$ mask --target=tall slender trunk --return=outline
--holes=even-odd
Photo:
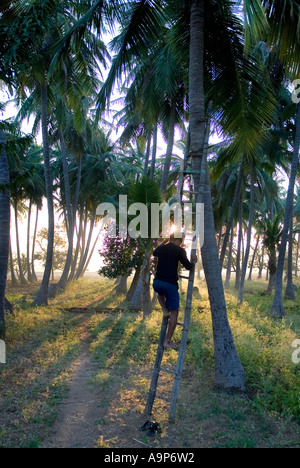
[[[295,269],[295,276],[298,277],[298,266],[299,258],[300,242],[300,233],[298,233],[297,250],[296,254]]]
[[[31,220],[32,206],[32,202],[31,198],[29,202],[28,215],[27,234],[27,278],[28,282],[32,282],[33,280],[31,271],[30,254],[30,234]]]
[[[148,175],[149,161],[150,158],[151,144],[152,135],[150,131],[149,134],[147,144],[146,154],[145,158],[144,171],[144,175],[145,179]]]
[[[48,305],[48,291],[53,260],[54,236],[54,217],[53,194],[53,185],[51,173],[50,156],[50,151],[48,131],[47,99],[47,84],[41,84],[41,105],[42,127],[43,150],[44,160],[45,183],[48,212],[48,241],[46,261],[44,273],[42,282],[34,303],[37,306]]]
[[[80,244],[82,235],[83,222],[84,212],[84,204],[82,204],[80,208],[79,223],[76,247],[74,257],[72,262],[71,271],[68,281],[72,281],[74,278],[77,265],[78,261],[79,252],[80,248]]]
[[[295,298],[295,287],[293,281],[293,253],[294,231],[294,208],[293,206],[290,222],[289,239],[288,258],[287,279],[287,284],[285,294],[285,299],[293,300],[294,302]]]
[[[153,137],[153,144],[152,155],[151,168],[150,179],[153,180],[154,180],[156,163],[157,148],[158,136],[158,124],[156,124],[154,128]]]
[[[150,271],[151,267],[150,262],[151,264],[151,254],[148,250],[145,255],[145,265],[141,275],[143,283],[142,301],[143,303],[143,319],[146,319],[146,317],[150,316],[152,312],[152,305],[150,287],[151,273]]]
[[[13,262],[13,257],[11,243],[11,239],[10,241],[10,255],[9,253],[10,269],[11,277],[12,287],[14,288],[18,286],[18,282],[15,274]]]
[[[203,264],[209,295],[213,325],[215,368],[215,384],[219,387],[245,390],[245,381],[244,370],[241,364],[237,353],[227,315],[227,310],[221,272],[219,257],[217,248],[212,200],[207,161],[202,161],[205,141],[206,129],[204,87],[204,32],[205,0],[192,0],[191,5],[191,15],[190,30],[191,34],[190,53],[190,88],[189,92],[190,108],[191,150],[194,170],[200,174],[195,177],[195,192],[200,187],[201,169],[204,168],[206,172],[203,197],[205,213],[205,238],[202,253]],[[196,201],[201,199],[200,192]]]
[[[239,291],[241,272],[241,251],[243,232],[242,219],[242,211],[243,205],[242,194],[240,194],[239,213],[239,223],[238,244],[237,250],[236,269],[236,275],[235,286],[235,290]]]
[[[234,226],[232,226],[231,233],[230,247],[229,250],[228,263],[226,276],[225,289],[229,290],[230,288],[231,271],[232,265],[232,253],[233,249],[234,231]]]
[[[267,295],[271,295],[273,291],[275,280],[277,269],[277,267],[276,246],[274,245],[269,247],[269,255],[268,270],[269,274],[268,279],[269,280],[268,287],[266,293]]]
[[[130,287],[128,293],[127,291],[126,300],[130,302],[132,300],[134,293],[136,289],[137,288],[141,273],[141,265],[138,265],[135,271],[135,273]]]
[[[35,246],[37,233],[39,214],[39,208],[37,204],[36,211],[36,215],[34,233],[33,238],[31,263],[31,270],[32,278],[34,282],[37,282],[37,276],[36,276],[34,264],[35,260]]]
[[[172,99],[171,107],[169,125],[169,131],[168,140],[167,151],[165,159],[163,174],[161,182],[161,187],[160,187],[162,192],[165,192],[167,188],[169,175],[171,164],[173,151],[174,141],[174,137],[176,117],[176,102],[175,97],[173,101]]]
[[[84,269],[88,256],[89,252],[94,229],[96,217],[96,212],[97,206],[95,205],[93,210],[90,227],[89,233],[86,245],[77,271],[75,277],[75,279],[79,279]]]
[[[251,167],[250,169],[251,173],[250,178],[251,176],[250,199],[250,204],[249,221],[247,235],[247,242],[245,254],[243,262],[243,265],[240,286],[238,300],[240,305],[244,304],[243,303],[244,297],[244,288],[247,271],[251,245],[252,231],[253,220],[254,214],[254,204],[255,200],[254,193],[254,186],[255,182],[254,177],[254,170],[253,161],[251,161]]]
[[[252,274],[254,266],[255,259],[257,254],[258,247],[260,239],[260,235],[259,237],[258,235],[256,245],[254,250],[252,259],[250,269],[248,280],[248,281],[252,281]]]
[[[263,244],[262,250],[262,254],[260,258],[259,265],[259,270],[258,279],[261,279],[262,277],[262,273],[264,265],[264,260],[265,248]]]
[[[61,133],[60,139],[63,170],[64,180],[65,194],[66,206],[68,225],[68,248],[66,261],[62,275],[57,285],[56,291],[63,291],[65,290],[72,262],[73,252],[74,226],[73,213],[71,203],[71,194],[69,178],[69,173],[67,159],[67,153],[66,149],[65,142],[63,135]]]
[[[18,219],[18,204],[16,199],[14,202],[15,223],[16,237],[17,257],[19,272],[19,277],[21,286],[22,285],[26,285],[28,284],[26,280],[23,272],[23,268],[21,258],[20,246],[19,239]]]
[[[238,202],[239,202],[243,178],[243,163],[241,163],[239,169],[237,182],[234,197],[232,206],[229,218],[227,225],[225,236],[223,241],[222,252],[221,250],[220,260],[221,270],[223,267],[223,265],[230,233],[232,227],[235,214],[238,206]]]
[[[5,321],[5,294],[7,277],[10,241],[10,200],[9,181],[10,183],[8,161],[6,152],[3,146],[4,144],[4,138],[0,129],[0,208],[0,339],[4,339],[6,330]]]
[[[75,236],[76,226],[76,220],[80,190],[82,171],[82,160],[83,160],[82,156],[80,156],[78,164],[77,176],[75,192],[74,197],[72,202],[73,208],[73,229],[74,229],[73,233]],[[71,271],[69,275],[68,282],[70,282],[74,277],[78,257],[79,249],[79,245],[77,240],[77,244],[74,257],[71,262],[71,268],[70,266]],[[73,245],[74,243],[74,236],[73,238]]]
[[[294,190],[298,167],[299,161],[300,135],[300,103],[297,106],[296,131],[293,158],[292,162],[289,185],[286,203],[284,224],[280,248],[276,278],[275,285],[275,292],[273,302],[271,309],[271,315],[275,318],[282,319],[285,315],[285,309],[283,303],[283,275],[287,241],[294,199]]]

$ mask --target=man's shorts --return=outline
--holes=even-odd
[[[168,310],[178,310],[180,307],[180,298],[178,288],[178,286],[174,284],[169,283],[156,279],[155,279],[153,283],[153,287],[155,292],[162,296],[166,296],[166,303]]]

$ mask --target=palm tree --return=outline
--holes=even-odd
[[[281,225],[282,219],[282,213],[278,213],[271,219],[264,217],[259,223],[259,229],[263,232],[264,238],[263,242],[268,252],[269,258],[268,266],[269,270],[269,282],[266,294],[272,294],[277,270],[277,255],[276,253],[278,245],[279,245],[282,231]]]
[[[206,278],[211,305],[213,324],[215,348],[215,384],[221,387],[232,387],[241,389],[245,388],[244,370],[241,364],[236,350],[227,316],[227,310],[215,233],[215,229],[211,194],[207,163],[204,159],[205,155],[203,146],[205,141],[206,123],[204,81],[204,58],[205,50],[204,46],[205,28],[205,4],[203,0],[197,1],[191,1],[190,18],[190,89],[189,87],[191,151],[193,155],[193,169],[199,173],[203,167],[206,172],[203,198],[205,209],[205,244],[202,250],[202,260]],[[196,176],[195,181],[195,192],[199,191],[200,185],[200,177]],[[197,197],[197,202],[202,202],[200,193]]]
[[[5,294],[7,274],[9,253],[10,237],[10,210],[9,171],[7,155],[4,146],[5,142],[1,128],[0,129],[0,206],[0,339],[5,338]]]
[[[290,76],[291,80],[298,77],[299,71],[299,58],[300,54],[299,43],[299,34],[300,36],[299,23],[300,14],[299,7],[299,2],[295,0],[291,0],[283,3],[278,0],[263,0],[259,2],[265,9],[265,13],[269,26],[268,32],[265,36],[269,45],[286,69],[286,73]],[[271,316],[281,319],[285,316],[285,309],[283,303],[283,274],[286,249],[294,199],[294,190],[299,160],[300,138],[300,105],[298,103],[296,113],[296,129],[294,141],[294,145],[293,158],[291,166],[289,185],[286,202],[285,216],[279,255],[275,286],[275,293],[271,310]],[[261,8],[257,19],[264,21],[264,12]]]

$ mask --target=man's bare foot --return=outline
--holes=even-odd
[[[165,341],[164,344],[164,348],[172,349],[176,350],[178,349],[178,345],[174,344],[176,343],[170,342]]]

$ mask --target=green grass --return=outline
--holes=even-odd
[[[31,307],[31,298],[16,294],[8,296],[16,305],[16,314],[7,320],[8,365],[0,367],[0,447],[39,447],[47,437],[60,409],[60,405],[67,396],[71,366],[80,349],[80,336],[84,323],[91,334],[90,348],[98,368],[92,380],[94,387],[99,393],[99,405],[105,413],[98,423],[102,433],[98,447],[122,447],[135,436],[126,436],[142,417],[155,357],[161,322],[161,312],[158,308],[143,322],[141,314],[128,311],[107,314],[91,313],[84,316],[65,312],[66,308],[86,306],[117,308],[126,306],[125,298],[114,295],[111,281],[86,279],[69,286],[67,292],[51,302],[50,307],[36,308]],[[201,297],[194,300],[191,327],[177,415],[178,424],[170,426],[168,422],[168,405],[163,401],[156,401],[153,417],[161,422],[164,432],[154,441],[141,434],[135,435],[143,443],[158,447],[276,447],[299,446],[300,407],[299,402],[300,366],[292,363],[292,342],[299,337],[300,309],[300,293],[294,303],[287,301],[287,318],[282,322],[275,321],[268,316],[272,298],[261,295],[266,286],[265,282],[251,282],[246,285],[245,304],[238,308],[236,294],[232,288],[227,295],[228,314],[238,352],[245,369],[248,393],[244,395],[227,394],[214,389],[213,338],[209,303],[204,283],[200,284]],[[171,376],[165,375],[160,381],[160,394],[169,396],[172,383]],[[165,353],[164,362],[169,368],[176,364],[177,352],[169,350]],[[119,426],[128,427],[128,432],[118,434]],[[180,340],[180,328],[175,337]]]
[[[80,347],[80,331],[83,320],[81,316],[65,312],[64,308],[85,305],[99,298],[101,293],[98,280],[97,289],[94,281],[83,281],[70,286],[67,292],[51,302],[50,307],[32,307],[32,296],[20,294],[9,294],[9,300],[15,305],[15,315],[7,317],[7,364],[0,367],[0,447],[29,447],[38,446],[48,432],[58,413],[58,406],[66,395],[69,387],[70,366],[78,354]]]

